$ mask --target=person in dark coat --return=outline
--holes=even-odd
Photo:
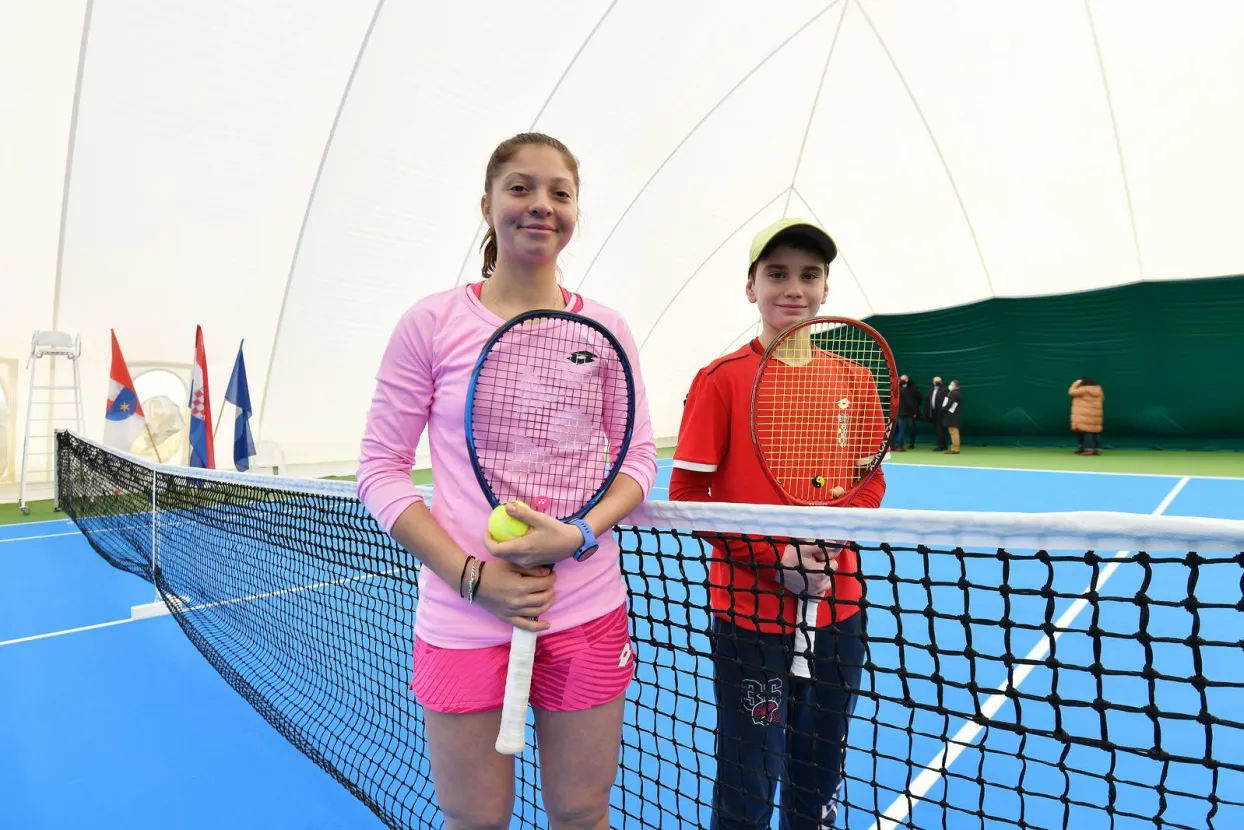
[[[925,411],[927,420],[934,428],[936,438],[935,451],[943,451],[947,449],[947,435],[943,420],[944,408],[948,392],[943,385],[941,377],[934,377],[932,386],[928,396],[928,404]]]
[[[914,448],[915,436],[914,421],[920,417],[923,395],[906,374],[900,376],[899,403],[899,409],[896,430],[892,443],[893,450],[900,452]]]
[[[949,391],[943,409],[943,415],[942,419],[943,427],[950,435],[951,444],[947,454],[960,454],[960,433],[962,406],[962,397],[958,380],[952,380],[949,385]]]

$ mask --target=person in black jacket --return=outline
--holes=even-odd
[[[925,411],[927,420],[934,427],[936,439],[935,451],[943,451],[947,449],[947,435],[943,420],[944,411],[947,395],[947,391],[943,385],[942,377],[934,377],[932,386],[929,392],[928,405]]]
[[[915,437],[914,420],[920,417],[923,395],[906,374],[900,376],[899,409],[896,430],[892,443],[893,450],[901,452],[914,447]]]
[[[951,445],[947,454],[958,454],[960,450],[960,434],[962,403],[962,397],[958,380],[951,380],[949,387],[949,393],[946,398],[944,407],[942,421],[945,429],[950,433]]]

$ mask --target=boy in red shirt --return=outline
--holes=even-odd
[[[709,576],[718,736],[711,828],[769,828],[777,783],[781,780],[782,830],[833,827],[842,779],[848,719],[856,703],[864,659],[864,616],[856,554],[848,547],[792,545],[780,540],[735,536],[712,539],[714,553]],[[828,267],[837,255],[835,243],[821,227],[796,219],[784,219],[759,232],[752,242],[746,288],[747,299],[758,306],[763,328],[759,337],[697,372],[685,403],[670,488],[671,500],[789,505],[790,500],[766,478],[751,439],[750,396],[764,348],[787,326],[816,316],[828,293]],[[824,597],[818,606],[810,679],[795,677],[789,670],[800,601],[805,596]],[[887,485],[879,468],[851,506],[879,508]]]

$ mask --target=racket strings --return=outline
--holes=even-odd
[[[768,468],[783,490],[801,502],[833,501],[832,491],[839,486],[846,492],[856,485],[884,450],[890,406],[890,370],[882,348],[868,333],[854,326],[834,323],[815,323],[793,331],[773,347],[761,370],[753,416],[758,447]]]
[[[628,422],[628,388],[619,355],[606,338],[586,324],[556,319],[537,326],[515,327],[495,342],[480,369],[475,388],[471,429],[481,470],[497,501],[551,499],[547,511],[561,518],[572,515],[595,496],[616,460]]]

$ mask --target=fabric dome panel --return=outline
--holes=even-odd
[[[290,462],[355,459],[382,351],[400,315],[423,295],[452,287],[464,264],[477,275],[481,256],[469,242],[478,221],[486,162],[498,141],[526,129],[600,16],[603,4],[585,4],[565,8],[556,31],[525,7],[480,4],[387,4],[362,56],[322,170],[280,317],[279,338],[264,388],[260,424],[265,438],[280,443]],[[411,48],[413,33],[470,32],[466,39],[427,36]],[[540,42],[540,61],[520,57],[532,42]]]
[[[133,3],[97,4],[92,15],[81,88],[71,177],[68,189],[59,325],[83,336],[82,376],[90,429],[101,429],[109,363],[108,328],[114,328],[128,361],[190,361],[194,355],[194,325],[204,325],[215,410],[239,342],[247,338],[249,372],[262,377],[295,239],[335,107],[369,18],[350,2],[323,4],[311,15],[298,3],[256,5],[239,0],[203,6]]]
[[[801,33],[736,89],[679,148],[645,189],[583,277],[571,286],[624,313],[638,340],[643,340],[668,300],[693,273],[698,286],[737,285],[746,272],[749,237],[764,224],[757,224],[756,213],[770,203],[780,205],[789,187],[807,119],[824,62],[825,48],[837,19],[827,15]],[[734,255],[717,261],[713,252],[740,230],[747,230],[743,245],[726,248]],[[667,319],[662,325],[677,325],[683,318]]]
[[[1172,5],[1151,0],[1096,0],[1090,5],[1103,57],[1135,216],[1145,280],[1244,274],[1244,246],[1241,242],[1244,214],[1244,154],[1240,145],[1244,129],[1244,4],[1223,0]]]
[[[910,248],[912,274],[903,277],[887,266],[882,274],[899,282],[911,278],[942,291],[954,284],[974,284],[984,265],[990,279],[976,299],[1070,292],[1133,281],[1141,277],[1128,212],[1127,195],[1105,89],[1084,4],[1061,2],[1024,6],[975,0],[933,4],[866,3],[849,18],[848,54],[863,52],[850,77],[862,86],[889,84],[901,76],[911,99],[900,111],[917,109],[924,123],[908,120],[888,134],[902,138],[922,162],[953,183],[959,199],[940,209],[886,223],[881,215],[865,222],[873,237],[893,226],[946,231],[958,237],[971,222],[972,243],[981,251],[972,269],[934,249]],[[910,171],[900,166],[891,188],[881,191],[889,203],[903,204],[924,189]],[[937,307],[913,295],[907,306],[885,308],[889,314]],[[903,149],[878,146],[859,150],[876,162]],[[947,306],[970,298],[955,292],[941,300]],[[866,98],[854,118],[869,120]],[[901,282],[889,294],[907,293]],[[884,44],[893,60],[877,54]]]
[[[0,111],[4,126],[0,134],[0,357],[22,358],[24,364],[35,328],[53,328],[53,310],[63,194],[79,54],[85,10],[84,2],[30,3],[0,2],[0,74]],[[9,405],[14,414],[21,408]]]

